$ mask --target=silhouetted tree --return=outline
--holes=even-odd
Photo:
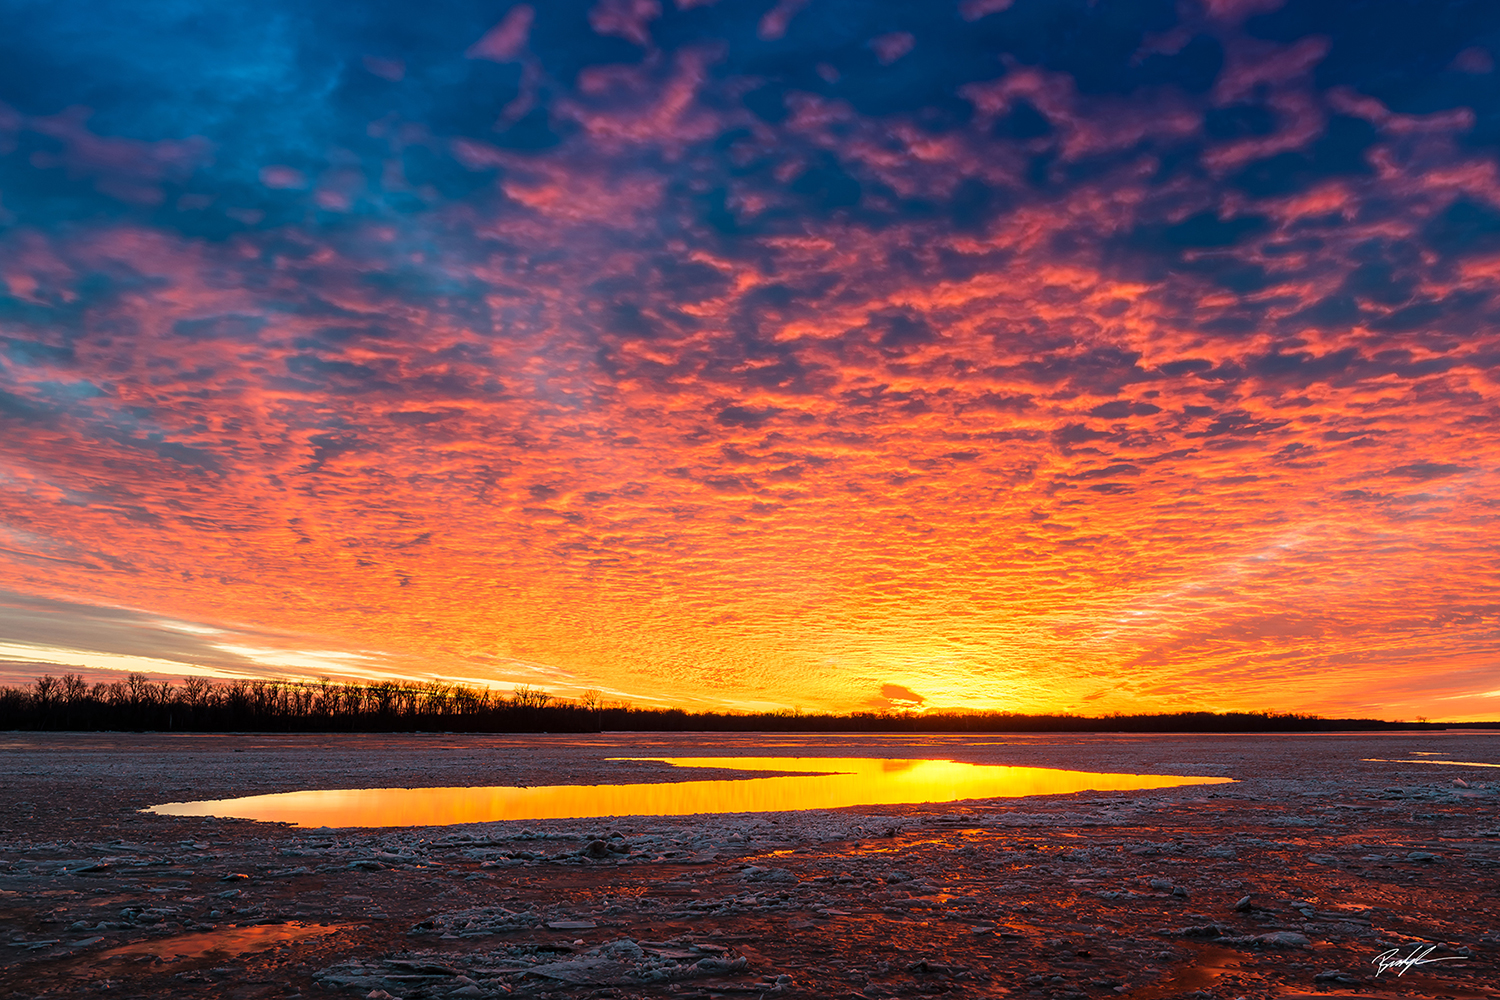
[[[122,681],[90,685],[71,672],[57,679],[47,675],[24,687],[0,687],[0,728],[40,729],[345,731],[436,730],[487,732],[638,730],[654,731],[943,732],[1289,732],[1450,728],[1453,724],[1409,724],[1376,720],[1331,720],[1295,713],[1253,712],[1126,715],[1116,712],[1101,718],[1068,715],[1025,715],[1007,712],[960,713],[864,712],[845,715],[788,710],[749,714],[635,708],[625,701],[606,702],[597,690],[586,691],[577,701],[559,700],[544,690],[521,684],[506,698],[488,690],[435,681],[411,685],[389,680],[369,684],[239,679],[218,683],[191,676],[179,686],[132,673]]]

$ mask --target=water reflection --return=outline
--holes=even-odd
[[[92,956],[91,960],[96,962],[114,958],[150,956],[171,960],[217,955],[232,956],[258,951],[314,937],[323,936],[337,931],[339,927],[290,922],[282,924],[237,927],[205,932],[185,933],[170,938],[141,941],[100,952]]]
[[[1500,768],[1500,764],[1489,762],[1479,762],[1429,759],[1398,759],[1364,758],[1362,762],[1379,762],[1414,763],[1474,767],[1483,767]]]
[[[958,800],[1070,793],[1087,790],[1136,790],[1228,782],[1229,778],[1097,773],[1042,768],[981,765],[946,760],[862,758],[672,757],[668,758],[618,758],[658,761],[678,767],[802,773],[775,777],[675,782],[525,787],[388,788],[303,791],[153,806],[147,811],[163,815],[227,817],[289,823],[303,827],[374,827],[443,825],[494,821],[784,811],[862,806],[953,802]]]

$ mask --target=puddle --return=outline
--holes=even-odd
[[[302,827],[375,827],[445,825],[493,821],[794,811],[859,806],[941,803],[970,799],[1164,788],[1230,782],[1229,778],[1098,773],[1041,768],[981,765],[944,760],[868,758],[673,758],[616,758],[658,761],[677,767],[806,773],[763,778],[626,784],[519,787],[388,788],[299,791],[228,799],[156,805],[144,811],[162,815],[237,818],[288,823]]]
[[[1361,762],[1386,762],[1459,766],[1500,768],[1500,763],[1477,762],[1448,760],[1424,759],[1396,759],[1364,758]]]
[[[1168,979],[1131,991],[1129,995],[1133,1000],[1165,1000],[1187,995],[1207,988],[1228,971],[1240,969],[1244,956],[1237,952],[1221,947],[1204,945],[1195,949],[1197,959],[1194,964],[1178,971]]]
[[[135,956],[153,956],[168,960],[196,958],[212,955],[233,956],[264,950],[284,944],[333,933],[338,927],[291,922],[283,924],[262,925],[183,934],[169,938],[137,942],[98,953],[90,957],[92,961]]]

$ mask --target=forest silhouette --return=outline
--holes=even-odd
[[[0,729],[78,731],[287,732],[533,732],[582,733],[607,731],[968,732],[1327,732],[1496,727],[1499,723],[1444,723],[1325,718],[1310,714],[1269,712],[1190,712],[1093,716],[932,710],[835,713],[807,713],[796,710],[742,713],[639,707],[588,691],[579,699],[560,699],[539,688],[521,685],[508,693],[435,681],[422,683],[388,680],[368,683],[269,679],[213,681],[195,675],[178,684],[134,672],[117,681],[90,684],[77,674],[43,675],[28,685],[0,687]]]

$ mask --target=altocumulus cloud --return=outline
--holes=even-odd
[[[13,590],[77,603],[45,612],[89,635],[109,608],[366,652],[407,672],[602,687],[686,703],[858,707],[885,684],[887,701],[1019,708],[1262,707],[1463,717],[1497,648],[1495,524],[1500,188],[1499,10],[1494,5],[1321,2],[736,3],[266,4],[205,10],[173,2],[61,6],[11,0],[0,51],[0,558]]]

